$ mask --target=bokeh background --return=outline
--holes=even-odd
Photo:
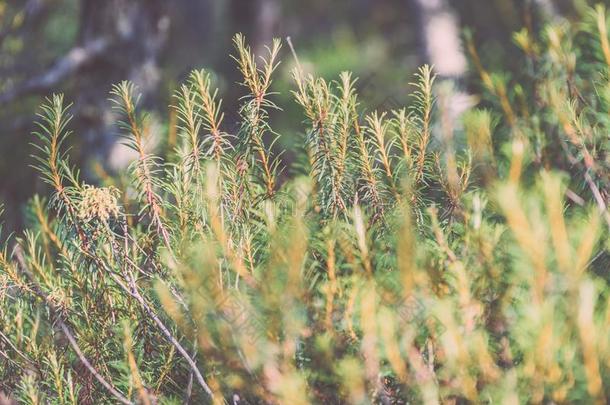
[[[204,67],[213,73],[224,103],[226,131],[232,132],[241,89],[233,83],[239,78],[230,56],[232,35],[243,32],[258,54],[273,37],[291,38],[301,62],[307,69],[332,80],[341,70],[351,70],[358,78],[362,101],[368,109],[389,108],[405,102],[410,92],[409,83],[416,68],[423,63],[434,63],[442,74],[467,92],[471,84],[467,61],[460,44],[464,28],[471,29],[486,66],[511,73],[520,70],[513,62],[512,33],[525,25],[537,30],[545,18],[573,18],[585,4],[584,0],[167,0],[0,0],[0,203],[6,207],[5,219],[10,230],[24,225],[23,205],[35,192],[44,192],[44,186],[30,167],[36,109],[45,96],[62,91],[73,104],[71,161],[80,166],[87,182],[96,182],[102,173],[120,171],[129,160],[117,143],[119,136],[108,96],[111,85],[125,79],[136,82],[142,94],[141,105],[157,119],[161,138],[167,133],[167,123],[171,121],[172,94],[191,69]],[[291,70],[295,61],[285,45],[273,90],[279,93],[274,100],[288,112],[280,119],[272,117],[273,126],[281,135],[281,147],[289,147],[301,134],[301,114],[291,99]],[[283,158],[289,161],[294,157],[288,152]]]

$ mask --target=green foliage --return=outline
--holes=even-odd
[[[278,136],[269,125],[270,111],[281,114],[270,89],[281,43],[275,40],[264,59],[257,61],[242,36],[235,36],[236,58],[245,89],[237,134],[224,132],[221,103],[206,71],[195,71],[175,94],[176,123],[174,149],[157,156],[150,146],[150,122],[138,110],[135,86],[124,81],[112,90],[127,144],[137,152],[127,183],[109,178],[105,187],[82,184],[61,145],[68,134],[69,114],[60,96],[54,96],[42,108],[36,155],[37,168],[54,191],[50,202],[36,196],[28,206],[29,229],[0,250],[0,390],[25,403],[243,403],[304,403],[605,402],[610,394],[610,304],[607,243],[609,226],[608,118],[610,53],[603,9],[597,8],[588,24],[548,26],[540,37],[525,31],[515,35],[529,70],[519,79],[487,72],[471,45],[472,60],[480,75],[486,108],[467,111],[457,123],[448,108],[446,87],[436,86],[432,68],[423,66],[416,77],[411,107],[394,111],[361,111],[352,75],[344,73],[334,82],[306,74],[296,61],[294,97],[304,113],[303,168],[281,171],[274,143]]]

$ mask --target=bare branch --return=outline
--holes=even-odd
[[[598,187],[595,183],[589,172],[585,172],[584,177],[594,197],[601,215],[603,216],[609,228],[610,228],[610,214],[608,211],[608,209],[603,197]]]
[[[83,353],[69,328],[63,320],[60,313],[49,299],[46,293],[40,289],[28,268],[20,245],[16,245],[13,254],[21,271],[29,280],[33,285],[32,291],[40,298],[44,301],[55,321],[59,326],[70,344],[80,360],[87,369],[101,385],[105,387],[120,403],[128,405],[134,404],[124,396],[109,382],[102,376],[88,360]]]
[[[111,42],[104,38],[98,38],[82,46],[78,46],[73,48],[53,64],[50,69],[17,85],[11,89],[0,95],[0,105],[6,104],[21,96],[39,92],[43,92],[53,88],[60,84],[63,80],[105,52],[109,47]]]
[[[133,278],[129,279],[129,289],[122,283],[118,279],[113,273],[110,273],[111,277],[125,290],[134,298],[139,302],[141,306],[157,325],[158,327],[168,340],[180,353],[189,365],[197,380],[200,385],[213,400],[214,395],[211,389],[205,381],[195,362],[184,348],[172,334],[140,294]]]
[[[99,257],[81,249],[82,253],[93,260],[98,267],[104,270],[121,289],[135,299],[157,326],[165,337],[178,351],[187,362],[195,376],[199,384],[210,397],[214,399],[214,394],[199,370],[196,363],[159,317],[147,302],[145,298],[141,295],[133,277],[128,274],[123,274],[124,279],[129,283],[125,284]]]

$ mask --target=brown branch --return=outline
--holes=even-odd
[[[82,46],[76,46],[59,59],[47,70],[19,84],[0,95],[0,105],[6,104],[11,102],[20,96],[47,91],[59,85],[62,81],[105,52],[110,46],[111,42],[104,38],[97,38]]]

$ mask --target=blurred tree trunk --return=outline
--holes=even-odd
[[[265,45],[269,45],[274,37],[278,35],[279,24],[281,15],[280,3],[276,0],[258,0],[259,8],[256,17],[255,33],[253,39],[259,53]]]
[[[434,65],[435,71],[439,76],[459,79],[466,73],[467,65],[460,38],[460,32],[459,21],[457,16],[447,0],[412,0],[418,16],[421,48],[426,62]]]
[[[555,3],[551,0],[532,0],[535,5],[539,8],[546,18],[553,19],[557,19],[560,15],[557,7]]]
[[[166,0],[80,0],[79,33],[75,43],[71,49],[46,68],[14,84],[0,95],[0,105],[11,103],[21,97],[33,94],[44,94],[64,88],[74,102],[75,126],[87,128],[82,138],[85,144],[83,158],[95,156],[105,161],[116,140],[116,133],[110,124],[115,121],[109,109],[108,94],[112,84],[127,79],[139,86],[144,104],[156,92],[160,79],[158,60],[167,39],[169,24]]]
[[[117,136],[114,124],[115,118],[107,101],[111,85],[122,80],[130,80],[139,87],[144,105],[148,104],[156,93],[160,82],[159,57],[167,41],[169,22],[166,0],[81,0],[80,29],[78,39],[79,46],[84,47],[96,41],[106,41],[108,45],[106,51],[77,76],[77,97],[75,104],[79,106],[80,114],[79,118],[83,120],[87,129],[85,140],[88,147],[112,169],[123,167],[129,160],[126,150],[116,144]]]
[[[234,23],[234,32],[241,32],[245,34],[255,53],[260,54],[264,51],[264,46],[269,44],[274,36],[278,36],[279,27],[281,20],[281,2],[277,0],[232,0],[231,5],[231,16]]]
[[[450,5],[449,0],[412,0],[416,10],[418,18],[420,35],[419,39],[424,61],[434,67],[434,71],[439,77],[442,86],[437,86],[441,92],[440,106],[444,109],[443,113],[447,118],[446,122],[449,127],[456,125],[456,120],[462,113],[475,104],[475,98],[461,89],[468,67],[461,40],[459,19],[455,11]]]

